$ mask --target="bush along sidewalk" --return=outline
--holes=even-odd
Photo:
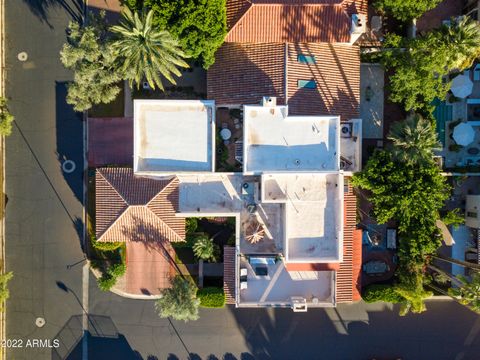
[[[116,283],[118,278],[124,275],[126,270],[126,265],[123,263],[119,264],[115,264],[109,267],[97,281],[99,288],[103,291],[109,291]]]
[[[93,260],[91,260],[91,266],[102,273],[102,276],[97,279],[97,282],[100,289],[104,291],[109,291],[117,282],[118,278],[124,275],[126,270],[125,259],[125,244],[118,242],[114,243],[98,242],[94,234],[91,234],[90,238],[91,240]]]
[[[197,291],[197,297],[200,301],[200,306],[207,308],[221,308],[225,306],[225,296],[223,288],[217,287],[206,287]]]

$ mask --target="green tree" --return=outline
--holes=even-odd
[[[12,129],[12,124],[14,120],[14,116],[10,114],[9,109],[8,111],[7,101],[4,97],[0,97],[0,135],[7,136],[11,135]]]
[[[164,318],[171,317],[176,320],[181,320],[185,321],[192,320],[196,320],[199,318],[198,309],[200,302],[196,297],[197,287],[189,281],[179,276],[172,279],[171,288],[164,289],[162,292],[162,297],[156,301],[155,307],[160,317]]]
[[[151,88],[155,88],[164,89],[161,78],[161,76],[165,77],[170,83],[177,84],[173,75],[182,76],[177,67],[182,67],[187,68],[188,64],[183,60],[186,56],[184,52],[180,49],[178,43],[167,31],[158,29],[153,23],[153,17],[154,13],[151,9],[147,14],[138,12],[132,13],[129,8],[125,8],[122,12],[123,17],[120,24],[112,27],[111,31],[117,34],[117,39],[113,42],[113,47],[116,51],[119,57],[119,63],[121,63],[121,69],[125,79],[129,80],[130,86],[135,82],[138,88],[144,77],[148,82]]]
[[[431,121],[425,119],[418,115],[410,115],[406,120],[397,122],[392,125],[388,139],[392,140],[393,144],[393,155],[395,159],[407,163],[419,163],[421,164],[430,162],[433,156],[433,149],[439,146],[435,129]]]
[[[117,84],[121,79],[120,73],[116,70],[115,63],[116,57],[107,36],[107,25],[105,19],[105,12],[101,12],[99,16],[91,15],[90,21],[88,26],[82,28],[77,22],[70,22],[69,27],[70,33],[68,37],[68,43],[64,44],[60,54],[61,61],[66,68],[74,72],[74,81],[68,85],[68,92],[66,101],[73,106],[76,111],[84,111],[90,109],[94,104],[109,103],[115,99],[121,90]]]
[[[0,311],[4,310],[2,304],[8,299],[10,294],[7,285],[8,287],[8,282],[12,279],[13,275],[12,271],[7,273],[3,274],[0,275]]]
[[[177,38],[186,54],[190,57],[201,61],[205,70],[214,63],[214,55],[216,51],[222,44],[225,38],[227,32],[226,21],[226,0],[124,0],[124,3],[132,10],[140,10],[145,8],[154,10],[154,25],[159,28],[170,32],[173,36]]]
[[[464,305],[465,305],[474,311],[480,314],[480,273],[474,272],[469,279],[464,276],[460,275],[456,277],[462,285],[458,287],[449,288],[448,293],[458,299]]]
[[[447,75],[455,71],[461,71],[470,65],[480,52],[480,24],[467,19],[459,22],[454,21],[450,26],[445,25],[422,36],[412,39],[401,39],[397,36],[387,37],[382,54],[382,62],[387,70],[392,71],[389,82],[391,92],[390,100],[404,105],[406,110],[416,110],[426,114],[430,113],[433,108],[431,104],[435,98],[444,99],[451,85],[451,81]]]
[[[363,171],[354,175],[351,182],[356,186],[371,192],[370,199],[374,206],[374,213],[379,223],[385,223],[391,219],[399,220],[399,230],[403,233],[409,233],[414,237],[419,234],[412,233],[412,229],[422,229],[427,226],[430,230],[436,228],[435,222],[439,217],[439,211],[443,206],[444,201],[448,198],[450,189],[436,164],[432,160],[422,165],[405,163],[400,161],[395,161],[391,151],[382,150],[373,153]]]
[[[449,68],[454,68],[463,69],[471,67],[474,60],[480,56],[480,27],[476,21],[472,21],[470,18],[465,16],[464,18],[458,21],[453,19],[451,20],[452,25],[443,25],[438,31],[434,31],[433,34],[437,37],[439,42],[444,44],[447,48],[447,51],[449,55],[447,59]]]
[[[383,12],[390,14],[394,17],[400,20],[405,21],[416,18],[419,18],[422,14],[431,9],[435,8],[442,0],[376,0],[373,4],[376,9]]]
[[[415,313],[419,313],[423,312],[427,309],[423,300],[430,298],[433,294],[433,293],[424,289],[423,282],[423,278],[422,274],[417,272],[418,273],[410,274],[408,277],[402,278],[399,284],[395,286],[395,292],[399,295],[404,299],[401,303],[400,310],[400,315],[403,316],[410,312]]]
[[[215,245],[212,239],[211,239],[205,235],[199,235],[195,240],[193,247],[193,251],[196,257],[202,260],[209,261],[207,260],[216,261],[215,254]]]
[[[443,218],[442,217],[442,221],[448,226],[451,225],[455,228],[456,228],[460,227],[458,226],[464,224],[465,220],[464,215],[460,214],[460,210],[461,209],[457,208],[455,209],[447,212]]]

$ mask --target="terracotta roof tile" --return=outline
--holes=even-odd
[[[282,41],[291,42],[350,42],[350,16],[355,13],[368,14],[368,0],[227,0],[227,24],[229,31],[226,38],[226,42],[278,42]]]
[[[279,43],[257,44],[241,44],[225,43],[216,54],[216,62],[209,70],[207,74],[207,86],[208,98],[215,99],[217,105],[252,104],[259,103],[263,96],[276,96],[278,104],[285,104],[285,81],[288,82],[287,96],[288,96],[289,113],[296,115],[340,115],[344,120],[359,116],[360,80],[360,59],[358,47],[354,46],[338,44],[283,44]],[[298,80],[311,80],[315,80],[317,89],[298,89]],[[298,54],[315,56],[316,64],[303,64],[298,62]],[[288,59],[286,59],[286,46],[288,46]],[[284,66],[287,60],[288,67]]]
[[[230,30],[235,24],[245,13],[249,9],[252,4],[250,0],[227,0],[226,12],[227,20],[227,28]]]
[[[177,178],[169,180],[156,180],[134,176],[132,168],[99,168],[96,175],[96,228],[97,240],[105,242],[152,241],[184,241],[185,235],[185,219],[175,216],[178,206],[178,190],[179,182]]]
[[[362,257],[361,236],[356,229],[356,196],[353,192],[352,186],[348,185],[348,192],[344,194],[344,216],[345,220],[344,227],[344,236],[343,245],[344,249],[343,260],[337,273],[336,282],[336,299],[337,303],[351,302],[360,300],[360,289],[361,285],[360,280],[360,273]]]
[[[278,104],[285,104],[285,45],[280,43],[260,44],[248,44],[224,43],[216,53],[216,62],[209,69],[207,73],[207,93],[209,99],[214,99],[217,105],[250,104],[259,103],[263,96],[276,96]]]
[[[128,205],[124,200],[105,178],[98,172],[96,174],[96,193],[101,195],[96,197],[96,230],[97,238],[107,230],[120,215],[127,209]]]
[[[227,35],[225,41],[232,42],[252,43],[257,42],[336,42],[348,43],[350,39],[351,20],[342,6],[335,5],[331,6],[317,5],[280,5],[272,4],[270,5],[254,5],[240,18]]]
[[[223,261],[224,267],[224,290],[226,298],[226,304],[235,304],[235,247],[225,246],[224,249],[224,257]]]
[[[129,205],[144,205],[167,186],[171,180],[157,180],[149,178],[137,177],[133,175],[133,169],[129,168],[101,168],[97,172],[106,179],[125,201]]]
[[[336,44],[288,44],[288,66],[287,70],[288,82],[288,97],[289,113],[297,115],[340,115],[343,121],[359,116],[360,86],[360,61],[359,48],[355,46]],[[315,80],[317,89],[298,88],[298,80]],[[315,63],[303,64],[298,62],[298,54],[309,55],[315,57]]]

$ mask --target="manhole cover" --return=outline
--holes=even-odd
[[[18,53],[17,58],[18,60],[23,62],[27,61],[28,57],[28,54],[27,53],[23,51],[23,52]]]
[[[62,166],[62,170],[66,173],[72,173],[74,170],[75,172],[76,167],[75,163],[71,160],[67,160],[63,162]]]
[[[44,326],[45,324],[46,323],[44,318],[40,317],[38,317],[35,321],[36,326],[40,328]]]

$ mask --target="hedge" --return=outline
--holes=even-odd
[[[398,303],[403,302],[404,298],[396,292],[394,287],[392,285],[382,284],[373,284],[366,287],[363,294],[363,300],[368,303],[374,303],[372,302],[382,301],[390,303]]]
[[[197,297],[200,301],[200,306],[208,308],[219,308],[224,307],[225,303],[225,296],[223,288],[215,287],[206,287],[197,291]]]
[[[98,242],[95,235],[91,235],[91,241],[94,248],[100,251],[113,251],[119,248],[123,243],[121,242]]]

